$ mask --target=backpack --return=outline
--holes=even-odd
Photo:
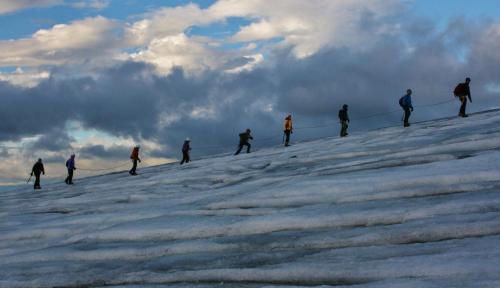
[[[407,103],[406,102],[405,97],[407,96],[404,96],[400,98],[399,101],[399,105],[403,108],[405,108]]]
[[[463,96],[466,94],[466,89],[464,83],[461,83],[459,84],[455,87],[454,92],[453,92],[456,97]]]

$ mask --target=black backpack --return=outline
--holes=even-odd
[[[405,108],[406,104],[405,97],[407,96],[404,96],[400,98],[399,101],[399,105],[403,108]]]

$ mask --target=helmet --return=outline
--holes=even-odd
[[[345,103],[343,106],[344,109],[347,109],[348,107],[347,103],[346,105]]]
[[[191,141],[189,137],[188,136],[185,140],[185,141],[190,142]]]

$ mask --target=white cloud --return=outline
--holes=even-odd
[[[187,72],[200,71],[217,67],[219,62],[216,52],[210,49],[206,45],[206,39],[202,38],[192,38],[188,37],[183,33],[176,35],[153,39],[147,47],[139,52],[131,54],[131,58],[136,61],[151,63],[155,65],[160,73],[169,73],[173,67],[183,67]]]
[[[221,69],[233,72],[238,72],[252,69],[262,62],[262,52],[258,49],[266,49],[266,44],[258,46],[254,43],[264,40],[275,39],[271,47],[291,47],[296,57],[305,57],[313,54],[325,47],[345,47],[360,49],[370,46],[380,34],[391,33],[395,28],[390,25],[382,24],[378,20],[390,15],[403,6],[399,0],[313,0],[309,1],[295,0],[277,1],[255,0],[250,1],[220,0],[205,10],[194,4],[163,8],[144,15],[144,19],[128,24],[123,24],[101,17],[89,18],[66,24],[57,25],[47,30],[40,30],[30,38],[0,42],[0,66],[19,66],[36,67],[42,65],[62,65],[75,63],[90,62],[106,66],[110,59],[142,61],[156,65],[161,73],[169,73],[173,67],[180,66],[189,72],[202,71],[206,69]],[[224,49],[224,42],[209,37],[189,36],[187,31],[193,26],[203,26],[225,21],[231,17],[244,17],[252,22],[242,28],[234,35],[225,40],[250,44],[240,49]],[[92,7],[98,9],[105,7],[109,4],[109,0],[75,1],[76,8]],[[228,67],[227,63],[236,63],[244,57],[251,60],[247,63],[242,62],[241,67],[234,66]],[[133,49],[137,51],[126,55],[124,48]],[[248,54],[261,56],[252,59],[248,58]],[[114,33],[118,29],[124,34]],[[249,47],[256,50],[249,53]],[[35,1],[20,1],[31,3]]]
[[[99,16],[94,18],[89,18],[73,22],[69,24],[63,24],[55,25],[50,29],[39,30],[29,38],[16,40],[0,41],[0,66],[38,66],[48,64],[62,64],[80,62],[98,58],[107,57],[110,52],[116,49],[116,38],[113,33],[118,24],[111,20]]]
[[[14,73],[0,73],[0,81],[8,82],[12,85],[28,88],[36,87],[40,82],[49,78],[51,74],[47,71],[38,71],[26,72],[21,69],[17,69]]]
[[[61,0],[0,0],[0,15],[3,14],[14,12],[19,10],[31,8],[36,7],[44,7],[58,5],[63,3],[63,1]]]
[[[205,25],[211,23],[216,20],[195,4],[187,4],[189,5],[170,8],[164,8],[147,15],[146,19],[135,22],[126,29],[126,38],[131,45],[146,45],[155,39],[178,35],[178,34],[183,33],[190,27],[194,25]]]
[[[207,37],[195,39],[184,34],[191,26],[202,26],[224,21],[230,17],[245,17],[253,22],[241,28],[238,32],[230,37],[231,42],[250,42],[251,47],[255,47],[255,41],[278,39],[279,43],[273,47],[292,47],[294,54],[298,57],[305,57],[313,54],[322,48],[331,46],[355,48],[367,47],[376,40],[379,34],[391,33],[391,27],[384,25],[369,28],[363,26],[391,14],[402,6],[400,0],[375,0],[371,1],[355,0],[320,0],[306,1],[298,0],[276,1],[255,0],[251,1],[221,0],[205,10],[194,4],[172,8],[164,8],[147,15],[145,19],[132,23],[126,30],[126,42],[132,45],[144,47],[132,55],[133,59],[155,64],[162,73],[167,73],[175,66],[181,66],[189,71],[201,70],[211,68],[224,67],[224,63],[246,56],[248,47],[238,50],[219,52],[217,45],[210,45],[213,40]],[[241,67],[230,67],[228,72],[237,72],[253,69],[257,64],[262,62],[262,57],[256,57],[252,63],[246,63]]]
[[[257,54],[245,56],[243,58],[249,60],[246,64],[232,68],[226,70],[226,72],[231,73],[239,73],[245,71],[251,71],[261,63],[264,61],[264,57],[261,53]]]
[[[304,1],[300,0],[272,1],[257,0],[244,2],[232,0],[221,0],[208,9],[211,14],[221,17],[244,17],[255,20],[250,24],[241,28],[231,39],[236,42],[247,42],[277,38],[284,38],[283,43],[292,47],[296,57],[305,57],[315,53],[323,47],[347,47],[352,48],[365,47],[374,41],[380,34],[393,32],[395,28],[389,27],[385,24],[381,25],[377,21],[404,7],[399,0],[374,0],[370,1],[358,0],[322,0]],[[364,26],[376,25],[373,27],[364,27]]]

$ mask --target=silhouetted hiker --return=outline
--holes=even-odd
[[[411,113],[414,109],[412,105],[411,94],[412,96],[412,91],[411,89],[407,89],[407,93],[402,97],[400,98],[399,103],[402,108],[403,108],[404,112],[404,127],[409,127],[410,125],[408,121],[411,114]]]
[[[72,178],[73,180],[73,173],[75,169],[76,171],[75,160],[75,156],[73,153],[70,158],[66,161],[66,166],[68,171],[68,175],[66,179],[65,178],[65,183],[69,185],[72,185],[73,183]]]
[[[137,162],[141,162],[141,160],[139,157],[139,152],[140,146],[135,146],[132,151],[130,158],[133,162],[133,165],[130,171],[128,172],[132,175],[137,175],[136,170],[137,166]]]
[[[467,99],[467,97],[472,104],[471,96],[470,87],[469,85],[471,81],[471,79],[467,77],[464,83],[459,83],[454,90],[454,95],[461,101],[461,105],[459,113],[460,118],[461,117],[469,117],[466,113]]]
[[[187,139],[185,140],[182,148],[183,158],[179,165],[181,165],[185,163],[189,163],[190,162],[190,158],[189,151],[191,150],[190,145],[190,140],[189,138],[185,138]]]
[[[344,137],[348,135],[347,131],[348,127],[349,120],[348,111],[348,105],[344,104],[341,110],[340,109],[338,115],[341,126],[340,137]]]
[[[42,159],[38,159],[38,160],[34,165],[32,169],[31,176],[35,175],[35,178],[34,189],[41,189],[40,182],[40,176],[43,172],[43,175],[45,175],[44,166],[42,162]]]
[[[285,146],[289,146],[290,136],[293,132],[292,119],[292,117],[293,116],[289,115],[285,118],[284,125],[284,134],[285,138],[284,140]]]
[[[245,129],[247,130],[243,133],[240,133],[239,135],[240,139],[239,148],[234,155],[238,155],[241,151],[243,147],[243,146],[247,146],[247,153],[250,153],[251,146],[249,142],[248,143],[249,139],[252,139],[253,141],[253,138],[250,133],[251,133],[251,130],[249,129]]]

